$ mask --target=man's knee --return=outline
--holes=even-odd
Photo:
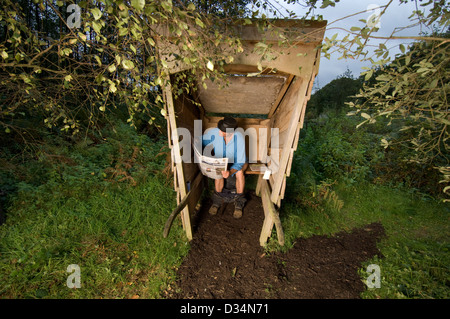
[[[241,168],[242,169],[236,172],[236,177],[243,178],[245,177],[245,170],[247,169],[248,165],[248,163],[245,163],[243,167]]]

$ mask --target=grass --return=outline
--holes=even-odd
[[[360,296],[364,298],[415,298],[426,299],[431,298],[446,299],[450,297],[450,249],[449,205],[408,189],[363,183],[349,187],[345,182],[326,187],[334,190],[338,199],[345,204],[337,210],[335,205],[319,198],[299,203],[288,199],[281,212],[282,221],[286,236],[286,250],[291,247],[296,238],[316,235],[332,235],[337,232],[350,230],[374,222],[379,222],[384,226],[387,236],[377,245],[384,257],[367,261],[360,270],[361,280],[365,282],[368,275],[365,270],[369,264],[378,264],[381,270],[381,287],[368,289]],[[276,246],[273,240],[272,249]]]
[[[9,218],[7,223],[0,228],[1,253],[0,278],[2,285],[0,293],[5,298],[37,298],[41,297],[62,298],[128,298],[139,296],[143,298],[157,298],[174,277],[176,267],[188,250],[188,245],[184,238],[181,228],[174,225],[168,239],[162,239],[162,231],[167,214],[175,205],[173,193],[161,180],[159,176],[149,176],[145,182],[135,187],[109,187],[98,190],[93,190],[89,197],[84,199],[56,197],[42,205],[38,209],[30,210],[27,204],[35,198],[22,198],[17,201],[15,211],[16,215]],[[70,264],[80,265],[82,289],[68,289],[65,283],[69,274],[65,271]]]
[[[17,190],[7,210],[7,222],[0,227],[0,297],[8,298],[161,298],[175,278],[176,268],[190,249],[179,221],[175,221],[168,239],[164,239],[162,235],[164,224],[170,212],[176,205],[174,192],[167,177],[160,173],[164,165],[164,158],[157,157],[164,142],[152,141],[146,137],[138,136],[132,129],[119,125],[116,129],[119,133],[109,135],[106,142],[88,147],[58,148],[53,152],[59,151],[59,158],[66,158],[71,165],[58,163],[43,171],[41,185],[18,182]],[[66,268],[72,264],[79,265],[81,273],[81,289],[69,289],[66,284],[70,274]]]

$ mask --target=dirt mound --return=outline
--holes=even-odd
[[[293,248],[286,253],[264,254],[264,250],[258,243],[264,215],[260,198],[250,193],[243,217],[237,220],[232,217],[234,206],[230,204],[215,216],[210,216],[207,212],[210,203],[205,203],[197,221],[190,252],[178,270],[177,286],[170,298],[232,299],[267,298],[281,299],[320,298],[358,298],[365,287],[357,272],[362,262],[380,254],[376,246],[377,241],[385,234],[381,224],[374,223],[348,233],[342,232],[332,237],[320,236],[297,240]]]

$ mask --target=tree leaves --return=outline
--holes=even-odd
[[[436,41],[420,42],[409,47],[409,53],[404,47],[404,54],[400,56],[390,64],[376,70],[367,71],[365,75],[366,84],[363,89],[357,96],[359,102],[355,106],[365,120],[357,126],[372,122],[377,118],[386,116],[389,120],[388,125],[395,123],[396,129],[390,137],[381,140],[382,145],[386,148],[393,144],[402,145],[407,151],[408,156],[404,159],[423,165],[429,165],[435,167],[441,167],[448,164],[449,135],[448,130],[450,119],[448,110],[447,89],[446,84],[450,78],[450,70],[448,69],[447,54],[450,44]],[[371,77],[376,73],[375,80]]]

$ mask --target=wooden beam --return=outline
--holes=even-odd
[[[268,118],[271,118],[280,104],[285,95],[285,94],[293,80],[295,76],[291,74],[287,79],[279,94],[277,99],[274,103],[268,114]]]
[[[270,198],[270,192],[268,184],[266,180],[260,179],[260,186],[261,184],[260,190],[263,206],[265,217],[264,222],[260,236],[260,245],[264,247],[266,243],[271,234],[273,226],[275,225],[279,244],[283,246],[285,241],[281,221],[278,213],[275,208],[275,207]]]
[[[163,235],[164,238],[167,238],[169,232],[174,219],[186,206],[188,203],[191,196],[194,192],[194,189],[198,187],[203,177],[202,172],[198,173],[191,186],[191,188],[189,192],[182,198],[178,205],[172,212],[165,224]]]

